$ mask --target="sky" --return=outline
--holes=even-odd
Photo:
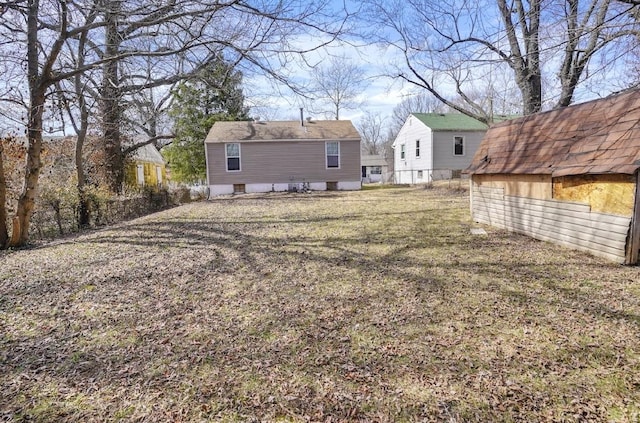
[[[357,47],[337,44],[331,47],[308,55],[308,63],[318,63],[319,67],[327,64],[330,56],[337,56],[346,57],[352,63],[363,69],[365,76],[362,93],[357,100],[362,105],[355,110],[341,109],[339,118],[348,120],[357,121],[367,112],[378,114],[383,117],[391,115],[394,107],[399,103],[410,93],[410,89],[399,82],[380,76],[384,70],[385,64],[392,60],[392,52],[382,50],[375,46],[363,46]],[[251,115],[267,120],[290,120],[299,118],[299,109],[304,106],[304,98],[294,93],[282,84],[277,84],[261,75],[250,75],[244,79],[244,90],[252,109]],[[291,71],[300,83],[308,82],[311,77],[311,70],[302,64],[289,65]],[[300,46],[313,44],[313,40],[300,40]],[[324,116],[310,116],[313,118],[324,119]],[[305,117],[310,111],[305,110]]]
[[[310,54],[308,58],[311,63],[323,63],[322,58],[330,55],[347,57],[366,71],[367,77],[361,97],[362,106],[355,110],[341,110],[341,119],[349,119],[356,122],[368,111],[387,118],[388,123],[394,107],[409,96],[416,93],[414,88],[398,80],[382,77],[389,63],[402,61],[398,51],[391,48],[385,50],[373,45],[357,46],[335,43],[331,47]],[[251,101],[258,106],[253,108],[254,114],[268,120],[281,119],[297,119],[301,105],[301,98],[282,86],[276,87],[262,77],[252,77],[247,80],[246,93]],[[607,68],[606,72],[600,72],[598,63],[595,58],[583,76],[586,80],[582,82],[574,97],[574,103],[579,103],[608,95],[624,87],[629,78],[628,67],[621,61],[619,66]],[[544,96],[549,108],[557,100],[553,96],[559,93],[556,75],[560,66],[559,58],[547,54],[544,59],[543,68],[545,81]],[[290,72],[302,81],[310,77],[310,70],[304,66],[299,64],[291,66]],[[295,42],[302,48],[307,48],[318,43],[319,39],[301,38]],[[448,90],[445,85],[439,87],[441,91],[455,93],[453,85]],[[508,78],[513,82],[513,75],[508,71]],[[505,93],[510,91],[512,87],[505,87]],[[342,0],[335,0],[337,4],[342,4]],[[511,98],[508,93],[504,98]]]

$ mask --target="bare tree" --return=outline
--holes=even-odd
[[[356,127],[362,138],[362,143],[363,153],[371,155],[379,155],[384,153],[384,148],[387,141],[385,127],[385,119],[378,113],[373,113],[368,111],[356,122]]]
[[[395,106],[392,111],[390,128],[389,129],[394,139],[406,121],[409,115],[413,113],[419,113],[446,112],[446,106],[432,95],[427,92],[419,92],[408,96]]]
[[[233,61],[286,82],[286,78],[279,72],[280,66],[286,66],[291,55],[304,53],[332,41],[341,32],[344,17],[330,19],[331,13],[323,13],[329,2],[309,3],[300,0],[284,3],[276,0],[262,2],[259,7],[248,1],[210,2],[195,0],[161,0],[150,3],[139,0],[84,0],[70,2],[66,0],[16,0],[0,5],[0,48],[7,73],[5,80],[17,82],[16,86],[0,88],[2,102],[22,107],[27,111],[26,128],[28,143],[25,166],[24,188],[18,200],[10,245],[17,246],[27,243],[41,166],[42,137],[47,110],[53,110],[54,95],[60,83],[92,71],[100,72],[102,77],[99,94],[102,104],[102,119],[108,154],[107,165],[120,172],[124,152],[120,138],[122,110],[121,101],[126,94],[174,82],[223,52]],[[179,56],[188,59],[179,62],[190,64],[190,69],[182,69],[170,75],[160,75],[152,80],[123,80],[128,75],[121,72],[125,63],[135,63],[135,58],[146,57],[172,61]],[[321,33],[323,41],[309,49],[295,48],[289,39],[303,31]],[[84,62],[73,59],[81,39],[85,41]],[[120,175],[115,175],[113,187],[117,191]]]
[[[4,139],[0,139],[0,248],[6,248],[9,240],[7,224],[6,195],[6,182],[4,168],[4,144]]]
[[[319,113],[329,116],[333,119],[339,120],[341,110],[352,110],[358,108],[362,103],[360,97],[364,83],[364,72],[362,68],[355,64],[345,57],[332,57],[326,65],[319,65],[313,69],[312,73],[311,94],[316,101],[311,109],[312,113]]]
[[[619,47],[639,28],[631,13],[639,7],[634,0],[627,4],[610,0],[576,0],[544,2],[540,0],[488,0],[479,2],[467,0],[448,2],[429,0],[410,0],[406,2],[377,2],[372,0],[367,2],[366,23],[376,31],[363,34],[400,53],[400,59],[387,70],[387,76],[401,79],[430,93],[450,107],[486,123],[492,120],[493,111],[469,94],[470,90],[484,83],[481,78],[490,73],[510,72],[520,92],[523,114],[529,114],[541,110],[545,96],[555,99],[554,106],[561,107],[571,103],[577,86],[585,80],[585,71],[595,57],[605,57],[609,52]],[[543,86],[545,73],[556,74],[559,88],[552,92],[553,84]],[[614,59],[606,66],[616,66]],[[492,87],[499,92],[500,86],[496,84]],[[544,88],[550,91],[543,96]]]

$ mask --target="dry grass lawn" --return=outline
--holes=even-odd
[[[616,265],[584,254],[487,227],[488,236],[472,235],[466,193],[444,189],[397,188],[346,193],[247,195],[187,205],[109,228],[0,256],[0,421],[65,421],[450,421],[638,421],[640,417],[640,269]]]

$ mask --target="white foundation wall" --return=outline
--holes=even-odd
[[[210,185],[210,196],[214,196],[225,195],[233,194],[234,190],[233,189],[233,185]]]
[[[245,184],[245,193],[285,192],[290,190],[290,183],[278,183],[276,184]],[[210,185],[210,196],[213,197],[223,195],[229,195],[234,193],[234,185]],[[338,181],[337,186],[338,190],[361,190],[361,181]],[[309,189],[313,191],[327,191],[327,182],[311,182],[309,185]],[[301,182],[294,185],[302,186]]]
[[[273,192],[282,191],[286,191],[289,185],[286,184],[246,184],[245,187],[245,193],[261,193],[275,191]]]
[[[359,190],[363,187],[360,180],[356,181],[348,181],[338,182],[338,190]]]

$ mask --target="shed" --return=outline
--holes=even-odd
[[[471,213],[475,221],[522,233],[541,240],[550,241],[626,264],[637,264],[640,244],[640,183],[638,170],[640,166],[640,89],[623,92],[609,97],[564,108],[536,114],[496,124],[488,130],[467,171],[471,174]]]
[[[128,160],[125,171],[125,181],[130,186],[143,186],[157,188],[165,187],[167,182],[165,162],[161,154],[153,144],[148,143],[141,146],[134,150]]]

